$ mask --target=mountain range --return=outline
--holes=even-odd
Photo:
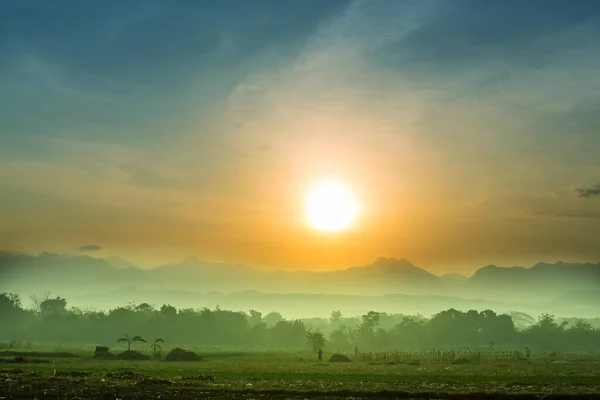
[[[434,275],[404,259],[380,258],[368,265],[352,267],[344,270],[323,272],[301,271],[262,271],[245,266],[206,262],[190,257],[180,262],[149,269],[138,268],[128,261],[115,257],[104,259],[83,255],[69,256],[45,252],[37,256],[19,253],[0,252],[0,291],[28,294],[48,292],[65,297],[84,299],[96,306],[106,303],[107,298],[116,301],[144,301],[142,296],[166,302],[174,298],[188,299],[185,304],[200,301],[199,294],[210,294],[224,306],[228,295],[238,299],[252,297],[248,293],[259,292],[280,296],[273,308],[285,298],[291,301],[292,296],[309,295],[326,294],[332,296],[344,296],[365,297],[362,301],[372,303],[373,296],[386,297],[388,304],[392,295],[397,296],[391,307],[418,308],[419,302],[441,306],[466,305],[465,301],[481,305],[486,303],[497,308],[527,309],[539,312],[555,310],[572,310],[577,313],[597,312],[600,301],[600,264],[558,262],[553,264],[539,263],[529,267],[502,267],[490,265],[479,269],[469,278],[458,274]]]

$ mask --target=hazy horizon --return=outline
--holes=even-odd
[[[354,263],[344,266],[332,268],[324,268],[315,266],[293,269],[281,267],[266,268],[248,263],[235,263],[224,260],[211,260],[195,254],[187,254],[180,258],[167,259],[163,262],[139,264],[134,261],[140,257],[129,258],[118,254],[108,252],[96,245],[85,245],[70,252],[61,253],[44,250],[38,253],[34,252],[18,251],[7,249],[0,249],[0,253],[19,254],[36,257],[46,253],[67,257],[86,256],[107,261],[115,268],[133,267],[143,269],[153,269],[192,261],[204,264],[246,267],[257,271],[272,272],[284,271],[289,272],[328,272],[343,271],[351,268],[368,266],[382,259],[406,261],[416,267],[438,276],[451,275],[455,274],[467,277],[471,276],[481,268],[489,266],[495,266],[503,268],[530,268],[537,264],[575,264],[573,263],[600,265],[600,261],[592,260],[537,260],[528,264],[524,263],[509,265],[502,265],[491,263],[486,263],[466,268],[454,270],[449,268],[434,269],[427,266],[416,263],[409,259],[403,257],[385,256],[379,256],[363,264]],[[125,264],[120,266],[118,260]],[[93,247],[93,249],[83,249]]]

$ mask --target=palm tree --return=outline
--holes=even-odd
[[[151,347],[153,351],[153,355],[156,359],[158,353],[159,357],[162,349],[159,343],[164,343],[163,339],[159,338],[157,338],[150,347]]]
[[[327,342],[324,335],[319,330],[313,331],[309,330],[306,332],[307,344],[309,344],[312,348],[314,352],[316,352],[320,349],[324,347]]]
[[[130,337],[129,335],[125,333],[123,338],[118,339],[118,342],[127,342],[128,344],[128,351],[130,351],[132,342],[138,341],[140,342],[147,343],[146,340],[139,336]]]

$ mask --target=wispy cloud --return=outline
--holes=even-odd
[[[579,197],[585,198],[589,198],[597,196],[600,196],[600,183],[597,184],[587,188],[577,188],[576,191],[578,193]]]

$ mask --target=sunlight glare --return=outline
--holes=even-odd
[[[351,191],[345,186],[337,182],[328,181],[320,184],[313,188],[307,200],[307,211],[308,223],[315,229],[325,232],[336,232],[348,228],[358,213],[358,205]]]

